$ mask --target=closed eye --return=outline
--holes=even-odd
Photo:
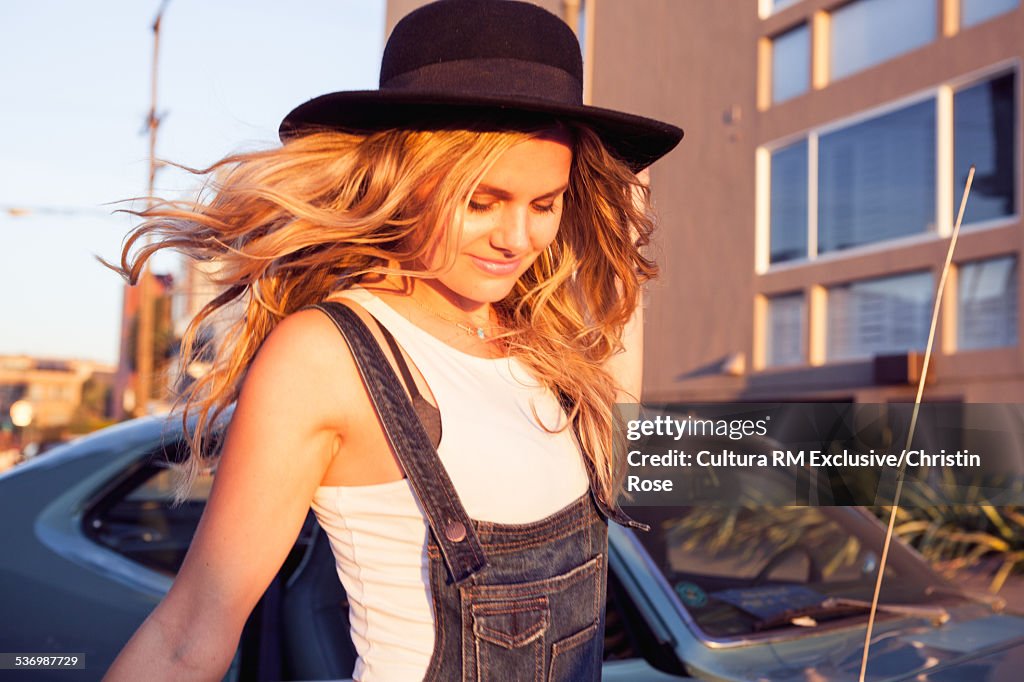
[[[490,211],[496,204],[496,202],[482,202],[470,200],[468,204],[469,210],[478,213],[484,213]]]

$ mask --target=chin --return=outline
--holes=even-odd
[[[489,285],[480,286],[473,288],[474,298],[483,303],[495,303],[505,299],[514,288],[516,281],[509,282],[493,283]]]

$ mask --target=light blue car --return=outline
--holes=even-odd
[[[870,599],[885,528],[860,508],[798,508],[634,507],[629,513],[653,526],[649,534],[637,534],[614,525],[610,529],[609,595],[605,639],[604,680],[857,680],[866,624],[865,602]],[[0,654],[76,654],[85,660],[78,669],[0,670],[0,680],[96,680],[102,675],[124,643],[168,589],[188,547],[209,491],[209,480],[199,480],[191,499],[176,509],[169,505],[176,471],[167,464],[183,451],[175,421],[150,418],[115,426],[47,453],[0,476],[0,517],[4,528],[0,567]],[[1024,617],[1003,612],[998,601],[969,596],[934,573],[914,551],[896,543],[891,551],[867,674],[867,680],[1024,680]],[[238,653],[226,679],[344,679],[350,674],[354,655],[348,636],[347,609],[330,550],[311,517],[277,578],[247,624]]]

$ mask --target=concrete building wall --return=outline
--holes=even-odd
[[[656,399],[671,397],[681,378],[703,376],[735,353],[749,353],[751,318],[736,307],[753,297],[753,257],[752,206],[742,198],[753,195],[754,184],[749,117],[754,101],[754,66],[756,62],[756,15],[733,2],[680,3],[670,0],[602,1],[593,2],[593,104],[655,117],[682,126],[686,134],[679,148],[651,169],[651,183],[660,225],[655,251],[662,275],[651,287],[646,319],[645,394]],[[724,379],[728,385],[738,384],[732,377]]]

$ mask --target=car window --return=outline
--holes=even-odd
[[[87,534],[96,542],[153,570],[173,576],[180,568],[201,516],[212,485],[213,476],[211,472],[200,473],[186,500],[178,506],[173,505],[174,490],[184,474],[181,468],[155,459],[135,472],[105,495],[100,501],[92,506],[86,520]]]
[[[859,579],[866,573],[872,573],[877,566],[877,554],[865,548],[859,538],[843,531],[817,509],[792,507],[768,509],[739,509],[695,508],[684,514],[664,520],[662,529],[667,544],[665,560],[673,573],[682,573],[699,566],[719,577],[753,581],[774,557],[786,552],[785,557],[776,561],[764,581],[806,582],[812,560],[820,570],[820,582],[839,582]]]
[[[125,497],[125,501],[141,502],[150,501],[166,501],[172,499],[177,485],[183,480],[184,476],[181,468],[169,466],[158,471],[150,477],[144,480],[142,484],[130,491]],[[204,501],[208,499],[214,476],[209,472],[202,472],[197,478],[189,491],[187,499],[191,501]]]
[[[790,507],[770,508],[684,507],[634,508],[629,513],[652,527],[651,532],[637,534],[640,541],[697,624],[711,636],[747,635],[756,630],[759,621],[793,606],[816,604],[829,597],[871,600],[883,534],[875,527],[858,523],[855,510],[839,508]],[[889,563],[881,599],[904,602],[929,601],[923,590],[934,578],[923,566],[917,571],[911,561]]]
[[[174,463],[186,449],[184,444],[177,443],[152,455],[138,467],[127,472],[90,504],[84,517],[83,528],[86,535],[95,542],[146,567],[172,577],[180,569],[210,495],[215,472],[205,471],[198,473],[182,504],[174,505],[175,490],[185,475],[183,467]],[[316,525],[315,516],[310,512],[281,569],[282,576],[287,577],[296,569],[310,544]]]

